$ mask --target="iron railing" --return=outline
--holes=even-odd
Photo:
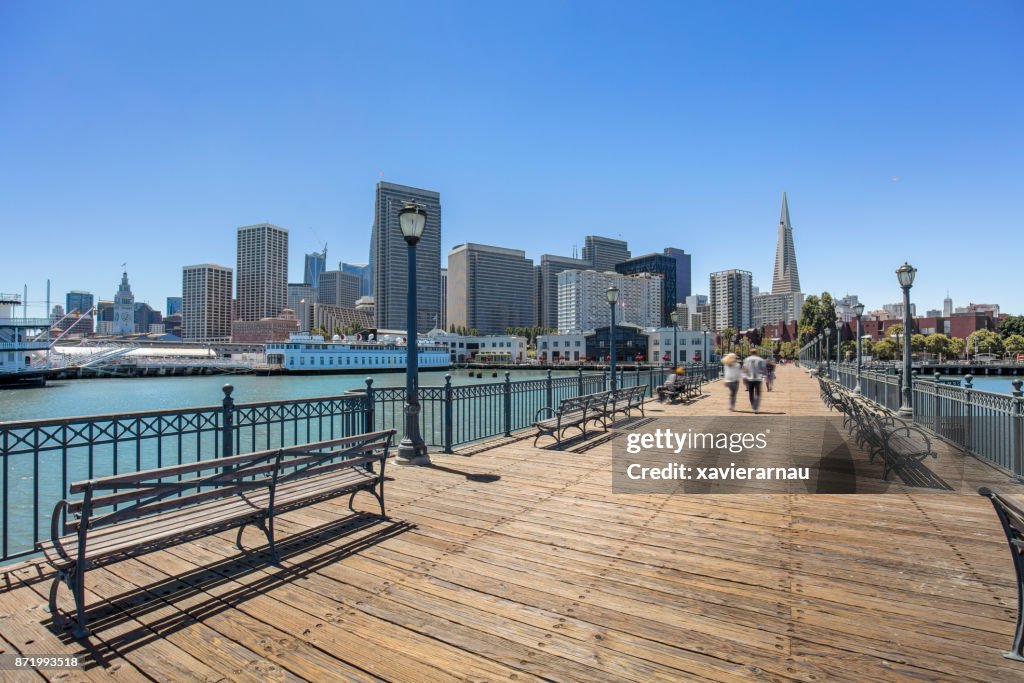
[[[51,511],[74,481],[343,437],[364,432],[396,428],[396,442],[404,436],[404,388],[376,388],[369,378],[364,389],[350,391],[342,396],[236,404],[231,386],[226,384],[221,404],[194,408],[0,423],[0,563],[32,554],[49,525]],[[608,373],[584,373],[581,368],[576,375],[553,377],[549,370],[546,377],[512,382],[507,371],[502,382],[454,386],[449,374],[441,387],[420,387],[421,433],[429,446],[449,452],[458,445],[506,434],[531,426],[542,408],[557,407],[559,400],[606,390],[611,385]],[[649,397],[666,378],[669,368],[619,371],[617,381],[618,387],[645,386]],[[693,364],[686,372],[704,375],[709,381],[720,376],[720,364],[705,368]]]
[[[1024,476],[1024,394],[1021,380],[1013,380],[1013,395],[984,391],[973,388],[973,375],[963,375],[961,384],[948,383],[938,372],[929,377],[920,377],[914,372],[911,381],[911,404],[915,424],[932,432],[972,454],[1007,470],[1019,478]],[[893,411],[899,410],[901,403],[902,373],[891,371],[862,370],[860,380],[861,395]],[[832,368],[832,378],[852,391],[858,384],[855,365],[844,365]]]

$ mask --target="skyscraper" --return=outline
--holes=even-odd
[[[182,297],[166,297],[166,315],[173,315],[181,312],[182,302]]]
[[[341,262],[338,267],[342,272],[357,275],[360,279],[360,297],[365,296],[372,296],[373,290],[372,273],[369,264],[356,264]]]
[[[306,283],[288,283],[288,307],[294,312],[299,324],[299,332],[309,332],[313,324],[313,318],[314,306],[317,301],[317,290]]]
[[[631,255],[626,241],[593,235],[586,235],[583,251],[583,259],[589,262],[592,269],[598,272],[614,271],[617,264],[629,259]]]
[[[129,335],[135,333],[135,317],[134,296],[129,285],[127,273],[124,271],[118,291],[114,299],[114,306],[113,335]]]
[[[520,250],[470,243],[455,246],[448,254],[446,315],[452,324],[478,329],[480,334],[504,334],[507,327],[531,326],[533,315],[533,262]]]
[[[358,276],[350,273],[346,273],[339,270],[321,272],[317,290],[316,303],[351,308],[355,307],[355,301],[360,297],[360,281]]]
[[[237,281],[237,305],[236,316],[238,320],[251,321],[277,317],[287,303],[288,242],[289,236],[287,228],[265,223],[238,228],[236,273]]]
[[[751,297],[752,281],[752,274],[748,271],[734,269],[710,273],[710,298],[712,329],[719,332],[726,327],[730,327],[737,331],[749,329],[751,325],[752,303]]]
[[[94,298],[92,293],[86,291],[74,290],[66,293],[66,302],[65,309],[67,313],[71,313],[76,310],[82,315],[89,315],[94,303]]]
[[[662,275],[643,273],[636,275],[625,275],[612,272],[599,272],[592,270],[566,270],[558,274],[558,329],[560,334],[584,332],[611,325],[611,309],[606,297],[606,290],[613,285],[619,290],[616,318],[616,324],[630,323],[645,327],[658,326],[662,315]]]
[[[440,314],[441,210],[440,196],[438,192],[380,181],[376,187],[375,214],[371,242],[371,267],[374,280],[375,315],[377,328],[400,330],[406,329],[406,306],[408,290],[408,247],[402,235],[398,217],[399,210],[410,200],[425,206],[427,218],[423,236],[416,247],[417,331],[426,333],[433,327]]]
[[[795,252],[795,248],[790,220],[786,193],[782,192],[782,204],[778,232],[777,247],[772,292],[774,294],[784,294],[800,292],[800,284]]]
[[[658,326],[669,323],[669,316],[678,303],[682,303],[691,292],[690,273],[690,255],[683,250],[669,247],[663,250],[663,253],[654,253],[629,259],[615,265],[614,271],[625,274],[639,274],[644,273],[661,275],[663,288],[661,300],[663,308],[662,319],[654,322]]]
[[[566,270],[587,270],[592,268],[587,260],[548,254],[543,254],[535,271],[536,279],[536,324],[544,328],[557,329],[559,324],[559,285],[558,274]]]
[[[181,317],[182,315],[181,336],[183,340],[198,341],[225,340],[231,337],[232,307],[232,268],[213,264],[199,264],[183,267]]]
[[[325,244],[323,248],[320,252],[310,253],[305,255],[304,270],[304,282],[314,288],[318,287],[320,274],[326,270],[326,260],[327,250]]]
[[[947,295],[943,302],[943,317],[949,317],[953,314],[954,310],[953,306],[953,302],[947,289]]]

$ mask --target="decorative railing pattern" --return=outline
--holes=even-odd
[[[353,390],[342,396],[236,404],[230,384],[225,386],[222,404],[197,408],[0,423],[0,562],[32,554],[49,524],[51,511],[74,481],[220,457],[235,454],[339,438],[368,431],[397,429],[396,442],[404,436],[405,388],[376,388],[368,378],[365,389]],[[549,370],[545,378],[513,381],[507,371],[502,382],[455,386],[448,374],[443,387],[419,387],[421,433],[429,446],[447,452],[459,445],[506,434],[531,426],[542,408],[557,407],[559,400],[606,390],[611,386],[608,373],[584,373],[582,369],[575,375],[553,377]],[[666,379],[669,368],[619,371],[616,384],[621,387],[648,386],[647,397]],[[698,365],[686,368],[689,373],[705,374],[709,380],[719,376],[720,365],[704,368]]]

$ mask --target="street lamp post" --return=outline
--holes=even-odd
[[[903,388],[900,407],[898,414],[905,417],[910,417],[913,413],[912,406],[911,367],[912,363],[910,337],[912,322],[910,312],[910,292],[917,270],[905,262],[896,272],[899,283],[903,291],[903,381]]]
[[[702,330],[703,334],[702,361],[702,369],[706,380],[707,378],[707,364],[708,344],[707,342],[709,330],[708,326],[705,325]]]
[[[405,423],[405,434],[398,448],[396,464],[421,466],[431,464],[427,449],[419,429],[420,406],[418,399],[418,353],[416,311],[416,246],[423,234],[426,220],[426,209],[421,205],[409,202],[399,211],[399,220],[402,234],[408,246],[407,252],[408,258],[407,325],[406,336],[407,353]]]
[[[858,303],[853,306],[853,311],[856,317],[856,380],[855,393],[861,393],[861,346],[862,342],[861,319],[864,309],[864,304]]]
[[[677,323],[678,321],[678,313],[674,309],[670,315],[673,326],[673,341],[672,364],[673,368],[678,367],[678,341],[677,337],[678,327]]]
[[[837,376],[838,381],[839,376],[841,361],[842,323],[842,319],[837,316],[836,323],[836,354]]]
[[[826,375],[831,378],[831,349],[830,345],[831,329],[830,327],[826,327],[824,331],[825,337],[825,351],[826,371]]]
[[[609,330],[610,364],[611,382],[610,386],[612,391],[616,391],[616,369],[615,365],[616,361],[615,335],[616,317],[616,307],[619,296],[619,291],[617,287],[611,286],[606,291],[606,298],[610,306],[611,318],[611,324]]]

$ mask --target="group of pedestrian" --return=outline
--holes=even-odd
[[[729,353],[721,359],[724,366],[724,380],[729,392],[729,411],[735,411],[736,398],[740,382],[743,381],[749,395],[750,404],[755,414],[759,412],[763,382],[767,391],[771,391],[775,377],[775,365],[771,360],[762,359],[754,349],[749,356],[741,362],[736,353]]]

